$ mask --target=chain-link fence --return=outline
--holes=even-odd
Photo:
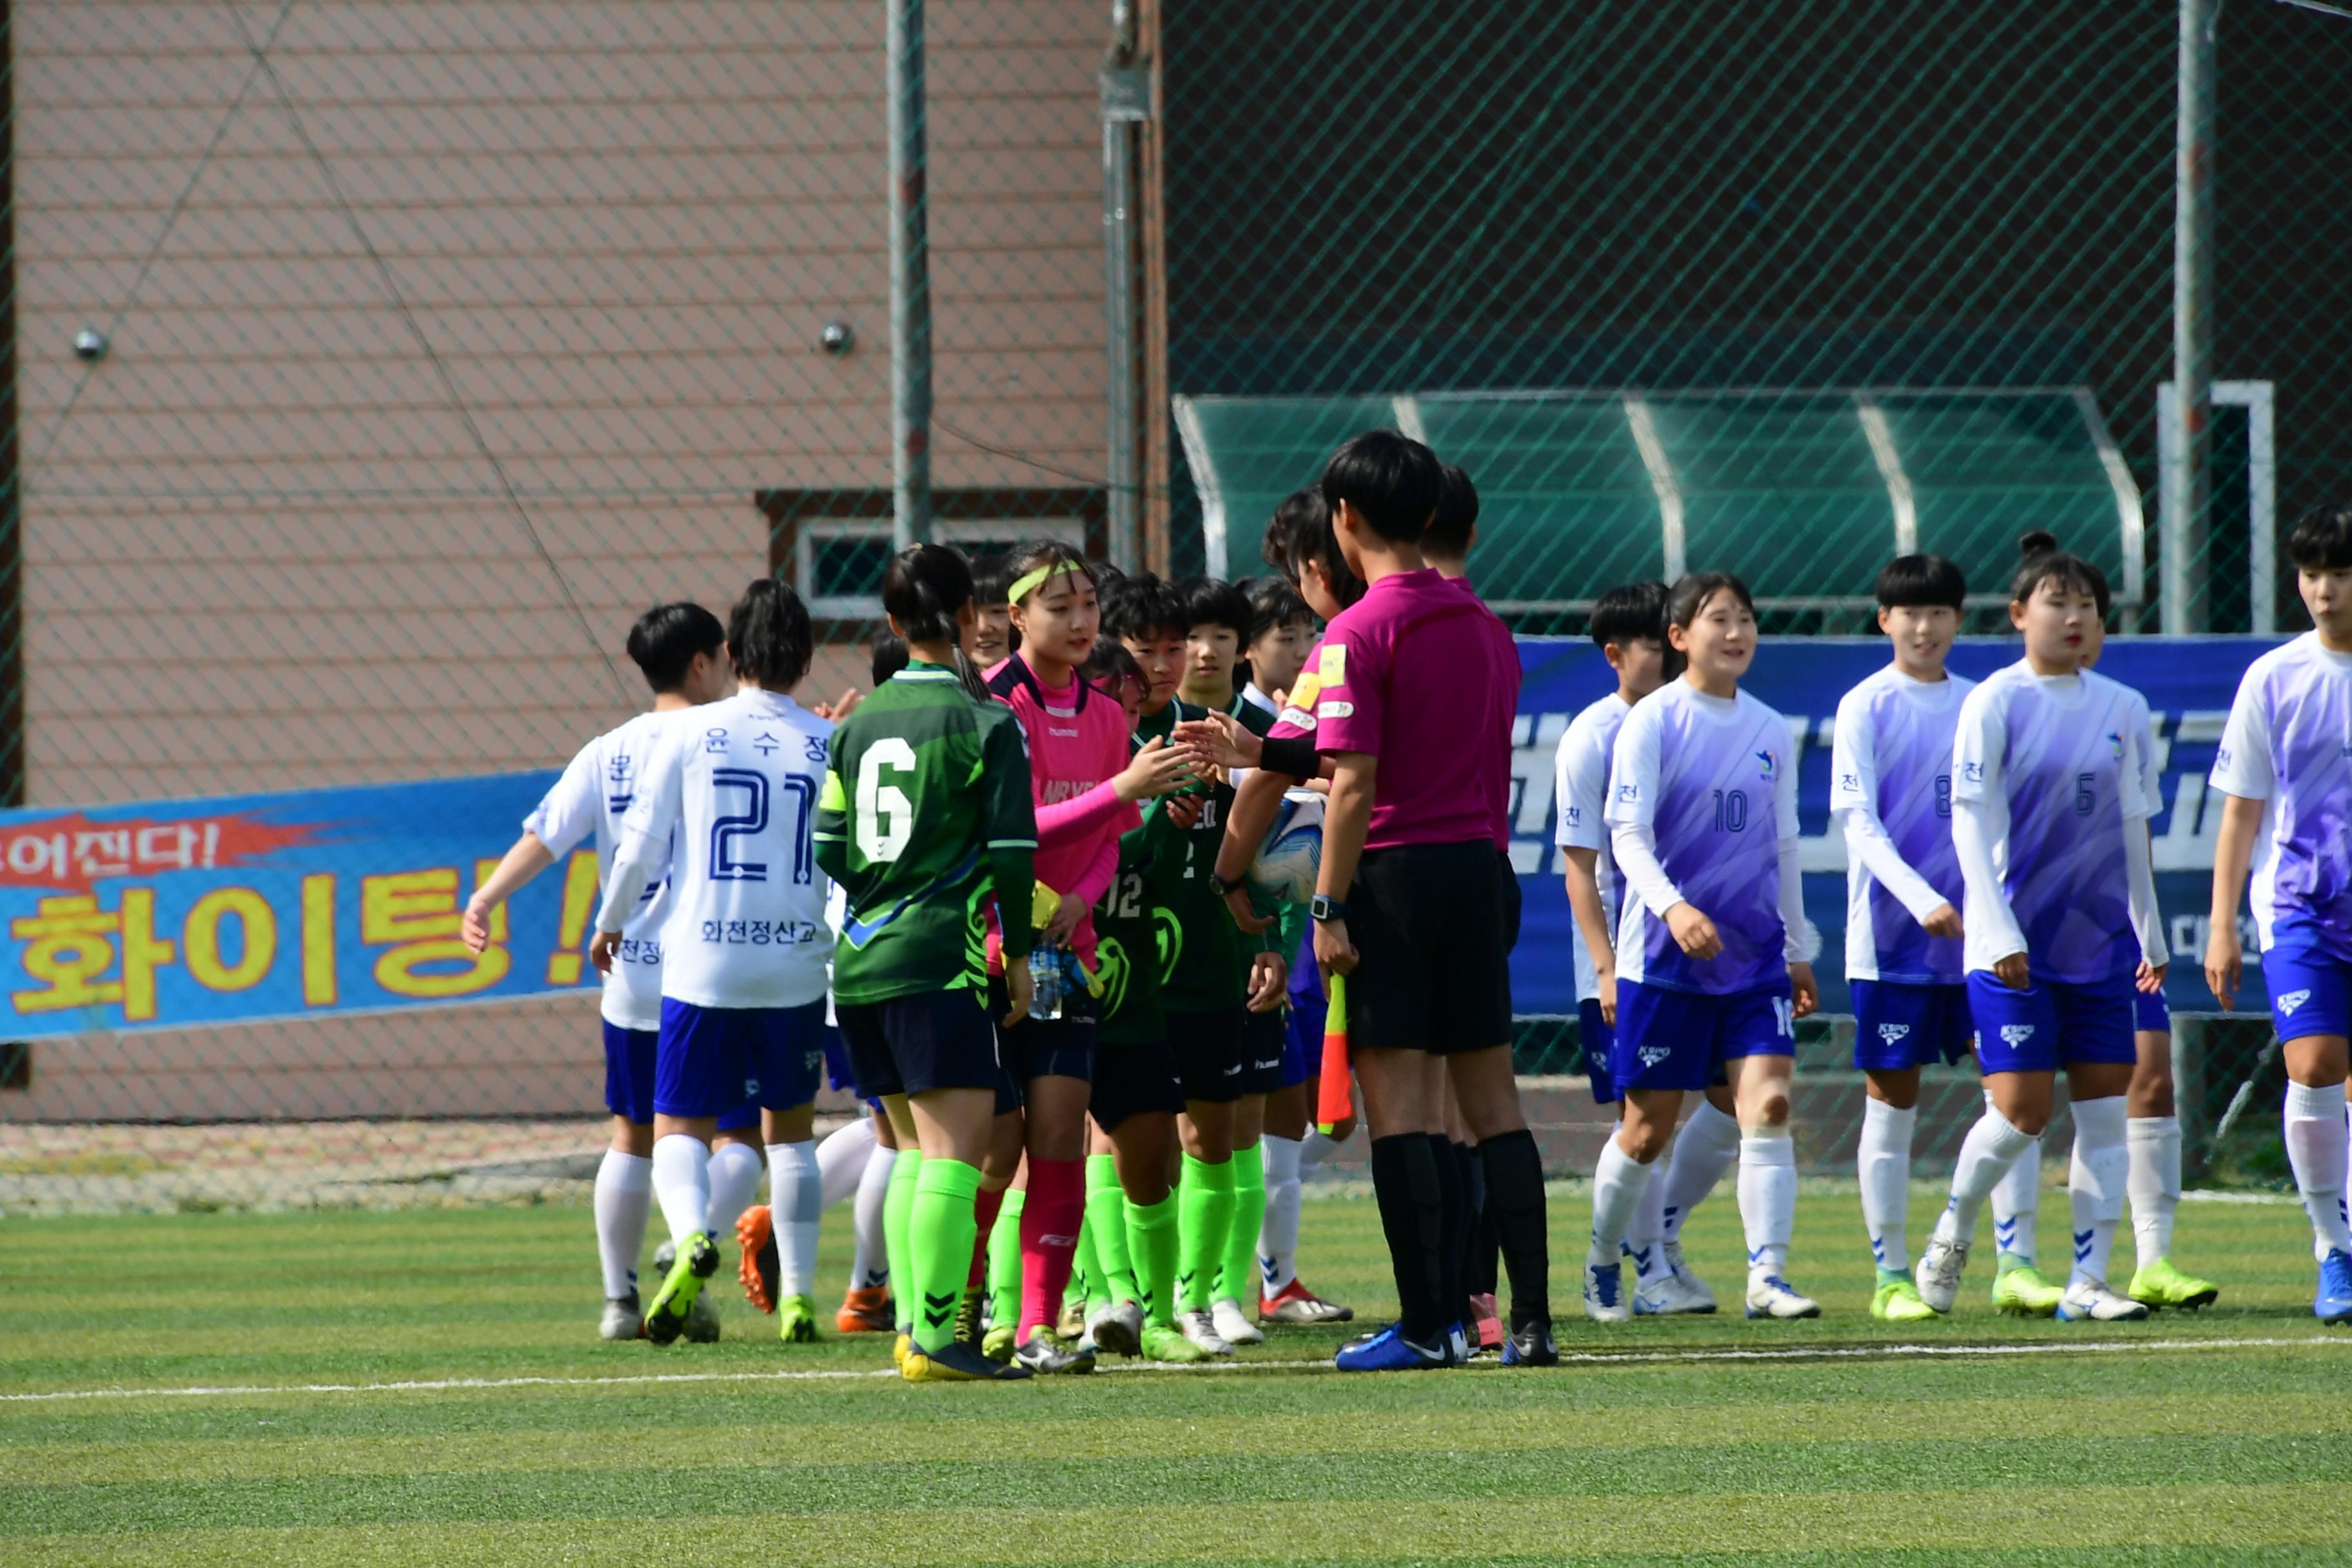
[[[1229,0],[896,0],[895,5],[282,0],[100,5],[40,0],[7,7],[5,498],[0,526],[0,778],[41,810],[543,771],[646,700],[620,642],[639,609],[677,596],[722,607],[754,574],[785,574],[820,615],[819,694],[857,683],[911,447],[928,466],[932,531],[974,548],[1046,531],[1131,564],[1251,574],[1266,511],[1349,428],[1402,423],[1474,471],[1486,496],[1479,584],[1524,632],[1576,633],[1597,588],[1630,576],[1731,563],[1755,580],[1779,633],[1857,632],[1877,563],[1912,543],[1964,562],[1990,631],[2016,531],[2048,525],[2111,568],[2123,632],[2299,630],[2276,540],[2304,506],[2352,491],[2352,16],[2248,0],[2220,15],[2203,184],[2211,198],[2210,509],[2167,517],[2158,387],[2174,377],[2179,16],[2149,5],[1445,5],[1362,0],[1246,7]],[[132,888],[188,858],[136,838],[4,851],[7,883],[89,903],[111,961],[66,1028],[0,1049],[0,1204],[530,1191],[601,1142],[594,1005],[562,958],[574,908],[549,872],[537,954],[455,1007],[311,981],[318,951],[383,978],[385,952],[447,939],[479,853],[447,849],[442,883],[333,889],[270,915],[291,1001],[264,1020],[188,1029],[134,1013]],[[916,194],[927,226],[930,417],[893,435],[892,242]],[[164,985],[253,973],[259,916],[218,903],[146,931]],[[2200,1127],[2210,1130],[2268,1036],[2196,1025]],[[924,43],[921,157],[893,174],[892,14]],[[1822,1043],[1820,1158],[1843,1159],[1860,1090]],[[1572,1068],[1569,1030],[1536,1020],[1521,1043],[1531,1071]],[[2261,1175],[2255,1146],[2221,1166]]]

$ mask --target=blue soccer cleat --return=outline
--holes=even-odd
[[[2315,1316],[2324,1324],[2337,1325],[2352,1322],[2352,1255],[2340,1250],[2332,1250],[2320,1264],[2314,1306]]]
[[[1344,1372],[1368,1372],[1436,1369],[1446,1364],[1446,1350],[1419,1345],[1403,1335],[1401,1324],[1393,1324],[1367,1339],[1343,1347],[1334,1355],[1335,1369]]]
[[[1557,1366],[1559,1362],[1559,1355],[1553,1339],[1549,1319],[1542,1319],[1510,1331],[1504,1345],[1501,1359],[1505,1366]]]

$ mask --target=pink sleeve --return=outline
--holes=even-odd
[[[1133,809],[1118,798],[1113,782],[1105,781],[1074,799],[1035,808],[1039,850],[1061,847],[1087,838],[1118,816],[1121,808]],[[1111,836],[1115,848],[1117,836]]]
[[[1069,892],[1081,900],[1091,910],[1108,889],[1117,872],[1119,857],[1119,834],[1107,835],[1098,852]]]

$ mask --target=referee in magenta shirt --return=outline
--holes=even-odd
[[[1312,904],[1315,953],[1322,969],[1348,975],[1350,1057],[1365,1098],[1374,1185],[1402,1308],[1399,1323],[1338,1353],[1340,1370],[1399,1370],[1451,1363],[1467,1355],[1459,1323],[1466,1302],[1446,1298],[1439,1142],[1445,1139],[1443,1105],[1433,1102],[1431,1056],[1444,1056],[1463,1116],[1478,1141],[1513,1298],[1506,1364],[1553,1364],[1541,1163],[1518,1101],[1510,1053],[1511,1016],[1504,864],[1496,854],[1496,826],[1508,790],[1508,737],[1517,707],[1517,668],[1498,664],[1496,618],[1480,601],[1423,563],[1419,541],[1437,505],[1442,470],[1429,448],[1392,430],[1353,437],[1328,461],[1320,484],[1343,557],[1369,591],[1329,623],[1321,647],[1314,743],[1333,767],[1318,892]]]

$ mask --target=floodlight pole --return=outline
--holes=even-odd
[[[2196,591],[2210,528],[2211,397],[2214,320],[2212,134],[2215,123],[2217,24],[2221,0],[2180,0],[2177,116],[2174,414],[2160,440],[2162,628],[2167,635],[2184,635],[2207,629],[2210,596]],[[2254,593],[2268,592],[2268,584],[2255,584]]]
[[[889,149],[891,380],[894,469],[893,549],[929,540],[931,531],[930,430],[932,411],[931,306],[928,270],[926,114],[924,0],[886,0]]]

